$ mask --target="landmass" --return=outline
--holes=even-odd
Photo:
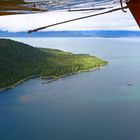
[[[102,66],[106,65],[108,62],[95,56],[91,56],[88,54],[74,54],[55,49],[37,48],[23,43],[8,39],[0,39],[0,90],[6,89],[14,86],[30,78],[36,77],[40,77],[49,79],[53,79],[65,76],[71,74],[84,71],[90,70],[95,68],[99,68]]]

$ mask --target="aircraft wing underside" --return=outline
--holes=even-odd
[[[0,15],[20,14],[22,13],[26,14],[27,13],[31,13],[47,11],[54,10],[72,9],[76,9],[80,8],[85,9],[89,9],[95,8],[96,10],[100,10],[117,5],[118,3],[119,5],[119,0],[0,0]]]

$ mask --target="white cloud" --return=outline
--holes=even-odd
[[[139,28],[129,10],[127,13],[125,13],[121,11],[117,11],[117,12],[110,13],[108,14],[90,18],[82,20],[72,22],[64,24],[46,29],[44,30],[46,31],[51,30],[55,31],[62,30],[139,30]],[[0,19],[0,30],[10,31],[14,32],[21,31],[28,31],[28,30],[43,26],[48,25],[70,19],[93,14],[95,13],[85,13],[77,12],[75,13],[63,11],[51,11],[53,12],[48,12],[36,14],[15,15],[7,16],[1,16]]]

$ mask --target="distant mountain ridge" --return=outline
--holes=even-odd
[[[54,31],[40,32],[29,34],[26,32],[14,32],[0,31],[0,37],[140,37],[140,31],[130,31],[116,30],[118,31],[114,30],[94,30],[90,31],[87,30],[83,31]]]

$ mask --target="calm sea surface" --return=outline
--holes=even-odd
[[[140,38],[73,38],[12,38],[15,40],[30,44],[37,47],[45,47],[59,49],[75,53],[87,53],[101,57],[109,61],[109,65],[105,66],[100,70],[96,70],[89,72],[82,73],[63,78],[48,84],[42,84],[44,80],[37,78],[29,80],[12,89],[0,92],[0,140],[140,140]],[[132,86],[126,86],[130,82],[135,84]]]

